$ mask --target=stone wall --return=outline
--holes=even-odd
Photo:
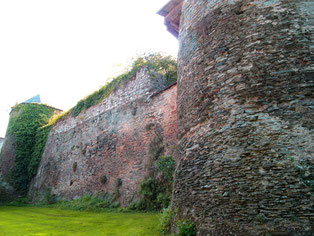
[[[123,207],[138,198],[138,184],[150,171],[154,158],[151,154],[153,145],[157,139],[165,154],[176,156],[177,115],[176,110],[176,85],[171,86],[158,93],[162,87],[163,79],[152,79],[145,68],[137,72],[136,76],[114,92],[101,103],[90,108],[74,118],[70,117],[57,123],[50,132],[37,174],[32,183],[29,193],[31,198],[36,198],[37,193],[43,192],[50,187],[53,194],[60,198],[71,199],[84,194],[95,194],[103,192],[114,193],[116,186],[116,182],[119,177],[122,181],[122,185],[119,189],[120,195],[119,200]],[[106,182],[102,181],[105,177]]]
[[[0,171],[3,177],[6,178],[7,178],[10,171],[14,166],[14,159],[15,155],[14,144],[14,136],[12,133],[8,132],[6,132],[5,140],[4,141],[2,147],[0,151]],[[13,118],[19,115],[18,110],[14,110],[12,109],[10,113],[10,119],[11,117]]]
[[[4,138],[0,138],[0,154],[1,152],[1,151],[3,144],[5,140]]]
[[[199,235],[280,235],[310,235],[313,230],[313,153],[313,79],[314,75],[313,60],[313,1],[299,0],[242,0],[186,0],[183,6],[180,26],[179,41],[180,45],[178,63],[178,124],[179,166],[176,172],[172,204],[177,213],[176,219],[191,218],[197,225]]]
[[[0,151],[0,169],[1,175],[5,178],[8,176],[9,172],[14,165],[14,158],[15,154],[14,147],[14,138],[12,134],[7,134],[4,142],[2,147]]]

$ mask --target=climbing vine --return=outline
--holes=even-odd
[[[14,167],[11,171],[10,178],[10,183],[14,186],[16,190],[22,193],[26,193],[31,178],[34,174],[34,168],[37,167],[34,163],[34,161],[31,162],[32,158],[35,154],[32,153],[40,153],[42,152],[38,149],[42,149],[43,145],[39,145],[37,133],[38,129],[48,123],[49,118],[52,116],[55,110],[54,108],[41,104],[20,104],[13,107],[12,110],[7,132],[13,135],[14,140],[15,152]],[[47,130],[44,131],[45,135],[47,135]],[[39,146],[35,145],[38,144]]]
[[[44,149],[48,136],[49,133],[52,127],[51,125],[47,125],[37,129],[37,132],[35,137],[35,141],[34,150],[31,155],[30,161],[28,167],[28,175],[30,179],[36,175],[37,171]]]

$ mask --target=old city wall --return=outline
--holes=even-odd
[[[0,153],[2,148],[2,147],[5,140],[4,138],[0,138]]]
[[[116,186],[116,182],[119,177],[122,181],[122,185],[119,189],[120,195],[120,203],[124,206],[138,198],[138,186],[141,180],[148,175],[154,161],[153,150],[155,145],[164,150],[164,154],[175,156],[177,127],[176,98],[176,84],[166,88],[163,87],[162,78],[158,80],[151,78],[146,69],[142,69],[137,74],[121,87],[114,92],[101,103],[92,107],[75,117],[69,117],[57,123],[50,132],[37,174],[30,187],[29,195],[34,199],[49,188],[53,194],[61,198],[69,199],[86,194],[94,194],[103,192],[114,193]]]
[[[245,0],[241,1],[221,0],[186,0],[183,5],[180,27],[179,40],[180,45],[178,61],[178,143],[180,164],[176,172],[172,204],[177,213],[177,219],[191,218],[197,225],[199,235],[256,235],[268,233],[276,235],[285,235],[303,232],[311,232],[313,220],[313,140],[313,56],[313,2],[302,0],[295,1],[281,0]]]
[[[6,137],[2,145],[2,147],[0,151],[0,164],[1,174],[5,179],[9,174],[10,169],[14,166],[14,158],[15,154],[14,147],[14,136],[11,134],[6,134]]]
[[[11,169],[14,167],[15,151],[15,144],[14,135],[10,132],[6,132],[6,135],[0,151],[0,167],[1,175],[5,178],[7,178]],[[18,116],[19,115],[19,111],[17,110],[12,110],[10,113],[10,117],[12,117],[13,118]]]

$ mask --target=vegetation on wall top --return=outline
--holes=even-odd
[[[54,118],[49,124],[53,124],[60,120],[61,120],[70,115],[74,117],[78,116],[80,113],[88,108],[101,102],[124,83],[135,76],[136,72],[142,67],[146,67],[152,79],[156,78],[161,74],[166,80],[166,85],[170,85],[177,80],[177,64],[176,59],[170,56],[165,56],[160,53],[154,53],[146,55],[140,56],[135,59],[128,70],[120,75],[111,80],[110,82],[103,86],[98,90],[94,92],[88,96],[82,99],[72,108],[67,112]]]
[[[86,97],[78,102],[76,106],[71,109],[72,116],[77,116],[82,111],[96,104],[100,103],[103,99],[107,97],[115,90],[124,82],[133,77],[139,69],[139,68],[144,67],[148,68],[149,72],[152,74],[156,73],[161,75],[165,77],[168,84],[175,82],[177,78],[177,67],[176,60],[169,56],[163,56],[159,53],[154,53],[156,54],[151,54],[143,56],[138,57],[132,64],[129,70],[115,78],[97,91]]]

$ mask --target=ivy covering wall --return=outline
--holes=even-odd
[[[11,113],[7,133],[13,136],[15,153],[14,162],[14,166],[11,170],[8,180],[15,188],[19,193],[26,193],[31,179],[36,173],[42,151],[48,134],[50,130],[50,127],[44,127],[55,112],[55,108],[50,107],[42,104],[20,104],[13,107]]]

